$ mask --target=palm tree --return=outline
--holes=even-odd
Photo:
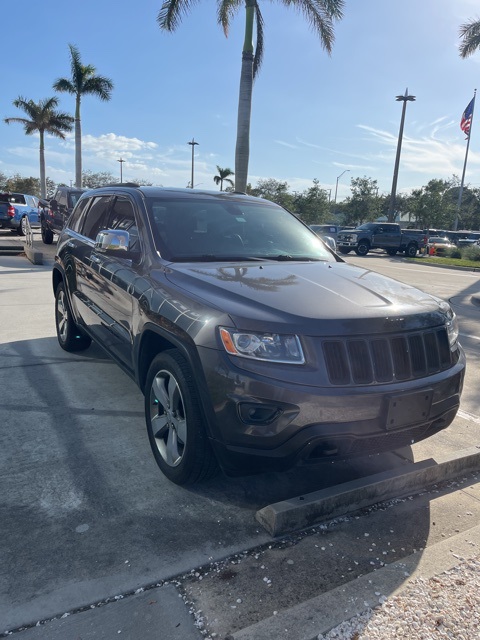
[[[55,81],[53,87],[56,91],[69,93],[75,96],[76,100],[75,115],[75,181],[76,187],[82,187],[82,164],[81,141],[81,118],[80,116],[82,96],[89,94],[94,95],[104,101],[110,100],[113,87],[113,82],[108,78],[103,76],[95,75],[97,69],[92,65],[82,65],[78,48],[71,44],[69,45],[71,60],[71,78],[60,78]]]
[[[248,174],[250,122],[253,82],[260,67],[263,55],[263,28],[264,24],[258,0],[217,0],[217,20],[227,36],[231,20],[241,7],[245,6],[245,34],[242,57],[237,122],[237,135],[235,157],[235,189],[242,192],[246,191]],[[334,38],[333,21],[342,17],[343,13],[344,0],[278,0],[285,6],[292,6],[304,14],[307,20],[320,39],[321,45],[330,54]],[[160,28],[169,31],[174,31],[179,24],[183,15],[188,12],[194,3],[192,0],[165,0],[156,19]],[[256,25],[256,46],[253,45],[253,35],[254,25]]]
[[[218,176],[217,174],[213,179],[216,185],[220,184],[220,191],[224,190],[223,189],[223,182],[228,182],[233,188],[234,182],[228,177],[234,175],[234,172],[229,168],[222,168],[217,165]]]
[[[4,121],[8,124],[15,122],[22,124],[26,135],[31,135],[38,131],[40,139],[39,153],[40,161],[40,177],[41,197],[46,198],[47,191],[46,186],[45,157],[44,154],[44,137],[46,132],[58,138],[65,139],[65,132],[71,131],[74,119],[71,115],[61,112],[55,110],[58,105],[58,97],[53,97],[41,100],[37,103],[32,100],[27,100],[21,96],[13,101],[13,105],[26,113],[27,118],[17,117],[5,118]]]
[[[470,20],[469,22],[460,26],[459,34],[462,39],[462,41],[459,47],[460,55],[462,58],[466,58],[471,55],[480,48],[480,20]]]

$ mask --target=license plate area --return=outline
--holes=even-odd
[[[418,392],[394,395],[389,397],[386,425],[386,430],[395,429],[408,426],[428,420],[433,397],[433,389],[429,389]]]

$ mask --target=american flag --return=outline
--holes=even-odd
[[[466,108],[462,115],[460,126],[462,130],[466,135],[466,140],[470,136],[470,131],[473,115],[474,104],[475,98],[472,99]]]

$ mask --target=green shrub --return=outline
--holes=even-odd
[[[450,249],[447,254],[449,258],[460,259],[462,258],[462,253],[460,249],[456,247],[457,248]]]
[[[474,261],[480,261],[480,246],[478,245],[472,245],[472,246],[464,248],[462,254],[464,259],[466,259]]]

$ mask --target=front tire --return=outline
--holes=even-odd
[[[153,454],[158,465],[163,473],[169,480],[178,485],[192,484],[213,477],[219,468],[208,440],[198,393],[192,371],[187,361],[177,349],[171,349],[156,356],[152,362],[147,375],[145,391],[145,415],[148,435]]]
[[[360,256],[366,256],[368,253],[370,248],[368,243],[363,241],[361,242],[360,242],[355,250],[356,254]]]
[[[68,352],[75,352],[87,349],[91,343],[91,339],[87,336],[80,332],[76,324],[73,319],[63,282],[57,286],[55,297],[55,318],[57,338],[61,348]]]

